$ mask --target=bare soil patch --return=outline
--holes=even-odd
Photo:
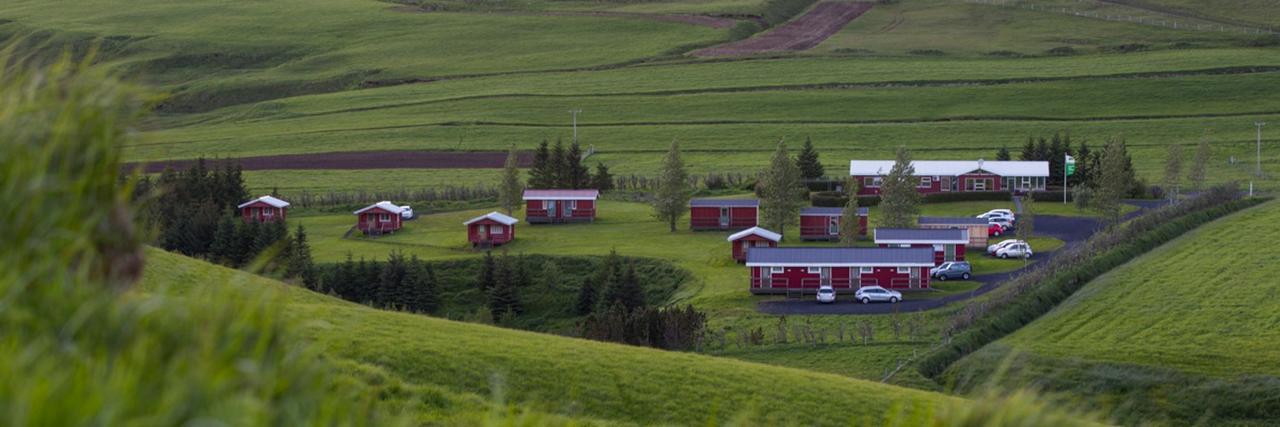
[[[803,51],[814,47],[837,32],[846,25],[873,7],[873,3],[863,2],[849,2],[827,1],[818,4],[806,14],[757,36],[696,51],[692,54],[701,57],[746,55],[758,53],[784,51]]]
[[[360,152],[343,152],[209,159],[205,163],[211,167],[220,167],[227,163],[240,164],[243,170],[347,170],[370,169],[452,169],[503,168],[507,156],[506,152],[450,152],[428,151],[364,151]],[[158,173],[169,167],[179,170],[184,170],[195,164],[198,159],[188,159],[125,164],[126,171],[141,168],[144,173]],[[533,153],[521,152],[517,154],[519,167],[528,167],[532,165]]]

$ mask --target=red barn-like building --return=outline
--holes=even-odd
[[[264,222],[285,221],[290,203],[269,195],[265,195],[256,199],[240,204],[238,207],[245,222]]]
[[[820,286],[831,286],[838,293],[853,293],[860,287],[876,285],[887,288],[906,289],[927,289],[929,285],[929,269],[934,266],[932,250],[925,248],[834,248],[754,248],[748,252],[746,265],[750,270],[750,289],[753,294],[814,293]]]
[[[965,248],[969,241],[969,231],[965,229],[902,229],[878,228],[874,231],[874,242],[882,248],[931,248],[935,255],[934,261],[937,265],[949,261],[965,261]]]
[[[731,243],[732,255],[736,262],[745,262],[748,252],[753,248],[775,248],[783,237],[779,234],[759,227],[754,227],[729,235],[727,240]]]
[[[402,228],[402,208],[388,201],[382,201],[356,211],[353,213],[358,217],[357,228],[367,235],[376,235],[390,233],[394,233]]]
[[[515,225],[518,221],[517,219],[497,212],[492,212],[464,222],[468,232],[468,238],[473,247],[494,247],[510,242],[515,238]]]
[[[801,208],[800,217],[800,236],[802,240],[827,240],[832,241],[840,239],[840,232],[842,225],[843,208],[815,207]],[[866,235],[869,209],[864,207],[857,210],[859,235]]]
[[[526,221],[532,224],[545,223],[593,222],[596,215],[596,204],[599,194],[598,190],[574,190],[555,189],[551,190],[526,190],[522,198],[526,203]]]
[[[914,174],[919,180],[916,188],[921,193],[1005,191],[1024,192],[1044,190],[1049,173],[1049,163],[1045,161],[986,161],[981,159],[976,161],[913,161]],[[880,195],[881,180],[892,170],[894,160],[881,161],[852,160],[850,173],[853,178],[860,181],[859,195]]]
[[[690,229],[695,230],[740,230],[758,226],[759,208],[759,201],[752,199],[692,199],[690,203]]]

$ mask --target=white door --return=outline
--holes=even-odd
[[[729,226],[730,222],[730,208],[720,208],[720,214],[719,223],[721,228],[725,228]]]
[[[828,229],[829,235],[839,235],[839,223],[840,217],[829,217],[829,222]]]
[[[557,209],[556,201],[550,200],[545,202],[547,212],[547,216],[553,218],[557,216],[557,212],[556,207]]]

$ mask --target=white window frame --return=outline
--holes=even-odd
[[[918,188],[927,188],[932,187],[933,180],[931,176],[921,176],[918,184],[917,185]]]
[[[571,212],[577,209],[577,205],[576,200],[567,200],[565,203],[565,209]]]
[[[378,217],[378,221],[386,223],[387,222],[391,222],[391,215],[386,213],[380,213]]]
[[[807,267],[807,273],[812,274],[820,274],[821,272],[821,267]]]
[[[909,274],[910,272],[910,267],[897,267],[897,273],[902,274]]]
[[[869,176],[863,178],[863,183],[864,187],[871,188],[880,188],[883,182],[883,178],[879,176]],[[870,183],[867,181],[870,180]]]
[[[773,274],[784,273],[785,271],[784,267],[777,266],[774,266],[770,267],[770,274]]]
[[[503,226],[490,226],[489,230],[489,234],[492,235],[504,235],[505,233],[505,227]]]
[[[873,274],[874,272],[874,268],[872,267],[859,267],[859,274]]]
[[[268,217],[274,217],[274,209],[268,208],[263,208],[261,211],[261,216],[265,218]]]

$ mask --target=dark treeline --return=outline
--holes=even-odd
[[[440,297],[435,273],[430,264],[423,262],[415,256],[408,258],[398,252],[392,252],[385,261],[353,260],[350,256],[343,262],[318,266],[316,283],[308,286],[314,290],[332,294],[344,299],[377,307],[425,313],[433,313],[439,305]]]
[[[188,169],[180,172],[167,168],[155,180],[145,176],[138,182],[134,192],[135,201],[145,207],[139,210],[145,223],[158,231],[156,245],[167,250],[237,268],[258,262],[263,271],[269,273],[283,270],[286,276],[311,280],[311,256],[304,230],[300,225],[292,237],[284,221],[264,223],[242,221],[236,207],[249,198],[239,166],[226,161],[222,168],[208,168],[204,159],[200,159]]]
[[[604,164],[598,162],[594,176],[589,168],[582,163],[585,156],[578,143],[574,142],[566,149],[563,142],[559,140],[552,147],[545,139],[536,149],[532,166],[529,170],[528,189],[596,189],[602,191],[608,191],[614,187],[613,178]]]
[[[681,350],[690,351],[699,349],[705,328],[706,315],[696,310],[690,305],[658,308],[643,307],[628,311],[622,304],[615,304],[608,310],[590,315],[583,323],[581,335],[585,338],[672,350]]]
[[[302,191],[285,195],[292,205],[302,207],[319,207],[340,206],[345,207],[362,206],[382,200],[393,200],[401,202],[424,202],[428,203],[439,202],[443,203],[450,202],[497,200],[498,189],[491,185],[459,186],[443,185],[426,188],[405,188],[392,190],[370,191],[338,191],[318,192]]]
[[[1047,182],[1047,186],[1061,188],[1064,182],[1065,156],[1070,155],[1076,159],[1076,172],[1068,178],[1068,183],[1073,187],[1081,186],[1094,189],[1098,187],[1102,169],[1101,165],[1102,148],[1092,149],[1086,141],[1081,141],[1078,146],[1074,146],[1069,132],[1057,132],[1050,136],[1028,137],[1018,154],[1019,160],[1030,161],[1048,161],[1050,166],[1049,176]],[[1130,178],[1131,185],[1128,193],[1129,197],[1140,198],[1146,196],[1147,186],[1141,179],[1137,178],[1133,168],[1131,157],[1127,151],[1127,147],[1121,142],[1121,149],[1126,161],[1126,173]],[[1001,148],[996,155],[997,160],[1011,160],[1011,154],[1007,148]]]

